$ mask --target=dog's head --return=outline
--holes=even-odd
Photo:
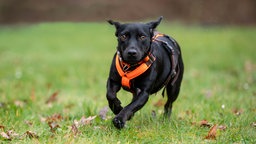
[[[154,34],[154,30],[160,23],[162,19],[162,17],[160,17],[157,21],[153,21],[148,23],[131,23],[123,24],[111,20],[107,21],[112,25],[114,25],[116,29],[116,33],[115,34],[118,40],[118,44],[117,48],[122,58],[125,62],[130,64],[134,64],[140,61],[146,56],[149,51],[151,43],[152,38]]]

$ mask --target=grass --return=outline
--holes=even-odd
[[[256,85],[256,59],[255,55],[256,27],[210,27],[188,26],[176,24],[164,23],[159,26],[159,30],[174,37],[181,44],[185,66],[185,72],[180,95],[174,105],[171,121],[162,120],[163,106],[161,102],[166,99],[161,97],[161,92],[151,96],[149,101],[121,131],[116,129],[110,122],[114,115],[108,110],[107,115],[107,120],[103,120],[98,116],[89,124],[79,128],[79,135],[72,136],[71,125],[83,116],[87,117],[97,115],[102,108],[108,105],[105,97],[106,85],[110,63],[116,48],[116,40],[114,36],[114,28],[106,23],[43,23],[34,25],[12,26],[0,26],[0,127],[0,132],[6,132],[11,130],[20,135],[28,131],[34,132],[40,138],[12,138],[11,141],[15,143],[256,143]],[[217,130],[216,140],[207,140],[203,138],[208,134],[209,128],[200,126],[200,120],[207,120],[211,126],[215,124],[226,126],[226,130]],[[58,122],[59,127],[55,128],[55,132],[51,132],[50,127],[41,119],[49,117],[55,114],[59,114],[63,117]],[[118,96],[125,106],[131,99],[131,94],[121,91]],[[56,91],[58,99],[46,105],[46,101]],[[10,141],[0,136],[1,143],[6,143]]]

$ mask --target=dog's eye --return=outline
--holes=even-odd
[[[125,35],[121,35],[120,37],[121,41],[125,41],[127,38],[127,36]]]
[[[138,38],[141,40],[145,40],[146,38],[146,36],[142,35]]]

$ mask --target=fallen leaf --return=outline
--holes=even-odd
[[[209,127],[209,128],[213,125],[206,120],[202,120],[201,122],[200,120],[200,126],[203,127]]]
[[[107,114],[108,110],[109,110],[107,106],[106,106],[100,110],[99,115],[102,120],[106,120],[107,116]]]
[[[27,120],[23,122],[29,126],[32,126],[33,124],[33,122]]]
[[[34,132],[30,131],[26,131],[25,133],[27,137],[31,138],[35,138],[38,139],[40,137]]]
[[[206,139],[213,140],[217,139],[216,138],[217,129],[218,127],[216,123],[210,130],[208,133],[208,135],[204,138]]]
[[[48,99],[47,98],[46,104],[49,104],[54,102],[57,101],[57,97],[59,93],[59,91],[54,92]]]
[[[54,114],[51,116],[47,117],[45,121],[48,122],[57,122],[63,120],[63,118],[61,114],[57,113],[58,114]]]
[[[55,133],[56,129],[61,127],[59,125],[57,122],[48,122],[48,124],[50,128],[51,132]]]
[[[91,123],[91,121],[95,119],[97,117],[95,116],[90,116],[87,118],[86,118],[83,116],[80,120],[81,124],[83,125],[87,125]]]
[[[240,116],[243,112],[243,110],[242,109],[234,108],[232,111],[235,115]]]
[[[250,125],[253,127],[256,127],[256,122],[254,122]]]
[[[224,131],[227,129],[227,126],[223,125],[221,125],[217,127],[219,128],[217,129]]]
[[[71,131],[74,136],[75,136],[79,133],[78,129],[74,123],[71,127]]]
[[[61,127],[58,125],[60,124],[56,123],[60,121],[64,119],[63,118],[61,114],[53,114],[53,115],[46,118],[45,121],[46,123],[47,121],[47,123],[50,128],[51,132],[55,133],[56,129]],[[41,120],[42,122],[42,117]]]
[[[0,133],[0,134],[3,138],[7,140],[11,140],[11,138],[7,133],[3,132]]]
[[[0,129],[4,130],[5,128],[5,126],[1,125],[0,124]]]
[[[191,125],[196,125],[198,123],[196,122],[191,122]]]
[[[42,122],[46,122],[47,118],[42,116],[38,116],[40,117],[40,121]]]
[[[14,103],[15,106],[23,108],[21,107],[24,107],[25,103],[24,101],[19,100],[15,100]]]
[[[74,123],[76,126],[78,128],[85,125],[91,124],[91,121],[95,119],[97,117],[95,116],[89,116],[87,119],[85,116],[81,116],[83,117],[79,120],[80,121],[74,120]]]
[[[165,102],[161,99],[160,99],[155,103],[154,104],[155,107],[160,107],[164,106]]]
[[[14,138],[19,137],[19,134],[15,133],[13,130],[9,130],[6,132],[1,132],[0,134],[4,139],[8,140],[12,140]]]
[[[18,134],[12,130],[8,130],[7,133],[9,136],[13,138],[14,137],[19,137],[19,134]]]

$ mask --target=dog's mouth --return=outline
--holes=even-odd
[[[124,56],[123,59],[126,63],[132,64],[136,64],[136,63],[140,62],[141,58],[138,56],[131,56],[127,55],[129,56]]]
[[[139,60],[137,58],[133,57],[126,57],[128,58],[123,58],[124,62],[131,64],[135,64],[139,62]]]

